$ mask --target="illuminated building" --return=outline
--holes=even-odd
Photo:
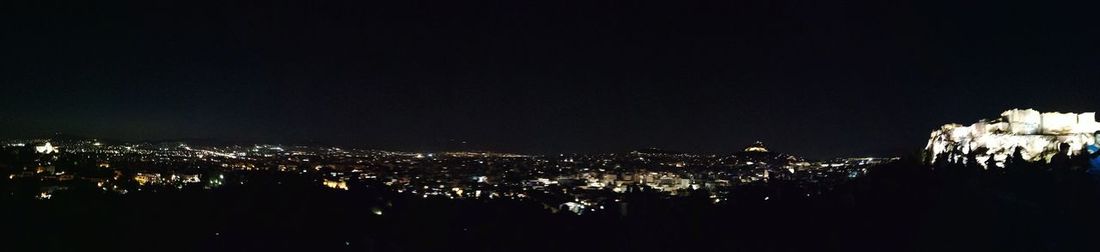
[[[339,180],[333,180],[325,179],[322,183],[324,186],[335,189],[348,190],[349,188],[346,182],[347,181]]]
[[[768,152],[768,151],[762,142],[758,141],[747,147],[742,151],[746,152]]]
[[[48,154],[57,153],[59,150],[50,143],[48,142],[47,142],[42,145],[39,145],[35,146],[35,150],[37,153],[44,154]]]
[[[930,163],[941,161],[960,163],[967,162],[967,156],[973,156],[976,162],[985,166],[992,157],[997,165],[1004,162],[1020,147],[1022,159],[1032,161],[1047,161],[1058,152],[1059,145],[1065,143],[1070,145],[1069,153],[1074,154],[1079,153],[1085,144],[1091,144],[1094,140],[1092,133],[1100,129],[1100,123],[1096,123],[1095,112],[1081,113],[1044,113],[1031,109],[1014,109],[1003,112],[1000,118],[992,120],[983,120],[968,126],[957,124],[947,124],[932,132],[925,149],[926,161]]]
[[[733,158],[734,162],[738,164],[757,165],[768,165],[768,164],[780,166],[784,165],[788,163],[800,160],[800,158],[785,154],[773,152],[769,151],[762,142],[757,141],[748,146],[741,151],[734,153]]]
[[[160,174],[159,174],[137,173],[133,178],[139,185],[143,185],[151,183],[159,183],[160,181]]]

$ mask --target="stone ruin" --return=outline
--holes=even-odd
[[[947,162],[965,163],[971,151],[976,151],[974,159],[985,168],[989,158],[994,158],[998,167],[1003,167],[1005,162],[1015,151],[1018,146],[1023,148],[1022,155],[1025,160],[1048,162],[1058,151],[1060,145],[1067,142],[1070,146],[1070,153],[1075,155],[1081,152],[1085,144],[1093,144],[1093,133],[1100,130],[1100,123],[1096,122],[1095,112],[1079,113],[1064,113],[1054,112],[1042,113],[1033,109],[1014,109],[1003,112],[1000,118],[992,120],[982,120],[968,126],[957,124],[947,124],[932,132],[925,150],[926,162],[933,163],[945,158]]]

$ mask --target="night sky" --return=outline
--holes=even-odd
[[[1100,21],[1095,6],[1078,6],[1047,1],[1020,2],[900,1],[598,1],[391,1],[178,1],[0,2],[0,137],[25,137],[58,133],[124,140],[194,138],[276,143],[318,143],[412,151],[468,149],[529,153],[618,152],[651,147],[691,152],[732,153],[759,139],[774,150],[817,158],[872,155],[903,155],[923,147],[930,131],[947,122],[970,123],[1016,107],[1052,111],[1100,111]]]

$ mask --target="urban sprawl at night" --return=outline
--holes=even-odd
[[[1099,1],[799,1],[771,0],[705,1],[497,1],[367,0],[334,1],[0,0],[0,109],[0,252],[193,252],[362,251],[609,252],[735,252],[1100,251],[1100,49]]]
[[[32,156],[21,163],[9,164],[7,178],[27,189],[10,193],[9,197],[32,197],[43,200],[66,196],[72,190],[90,190],[119,195],[178,190],[216,190],[248,183],[254,179],[271,175],[294,176],[314,181],[315,186],[336,190],[382,189],[396,196],[464,200],[510,200],[539,203],[552,212],[566,211],[581,214],[614,208],[625,213],[625,195],[634,192],[652,192],[669,197],[706,196],[716,205],[732,200],[766,200],[785,197],[814,197],[836,185],[861,176],[874,166],[896,160],[896,158],[862,157],[817,161],[771,151],[759,141],[730,154],[697,154],[648,149],[620,153],[535,155],[474,151],[423,153],[302,145],[195,145],[184,142],[137,143],[116,143],[58,135],[63,137],[4,141],[4,151]],[[781,184],[798,190],[766,191],[767,184]],[[742,193],[755,189],[764,190],[757,194]]]

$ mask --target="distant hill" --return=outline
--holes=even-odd
[[[662,149],[654,148],[648,148],[644,149],[641,149],[632,151],[631,153],[645,154],[654,155],[680,155],[687,154],[684,152],[674,151]]]

